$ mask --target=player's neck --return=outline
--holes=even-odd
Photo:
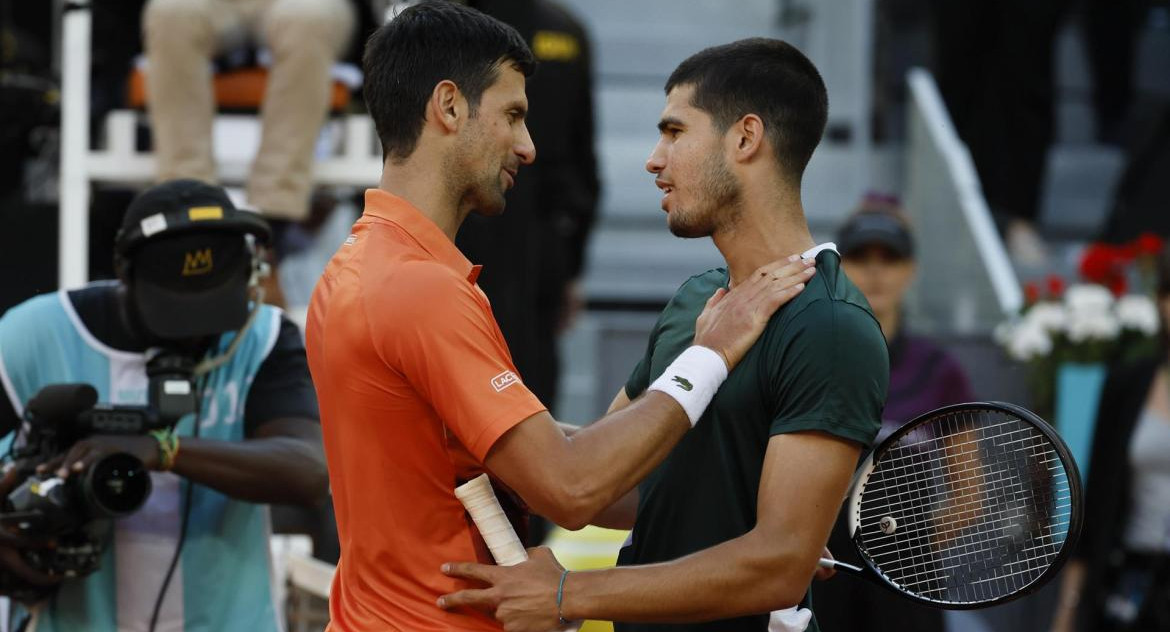
[[[784,195],[782,191],[768,189],[745,187],[735,221],[723,226],[711,237],[727,263],[732,286],[765,264],[796,254],[800,254],[813,247],[815,243],[808,228],[799,196]]]
[[[443,173],[442,169],[413,158],[397,165],[388,160],[384,166],[379,188],[405,200],[430,219],[454,242],[458,230],[468,213],[460,210],[458,202],[450,193],[450,188],[443,179],[437,178],[435,174]]]

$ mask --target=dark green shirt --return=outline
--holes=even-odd
[[[761,337],[730,374],[699,421],[663,461],[639,486],[640,500],[631,543],[620,552],[619,565],[647,564],[672,560],[743,535],[755,526],[760,476],[769,439],[772,435],[809,430],[823,431],[869,446],[878,431],[888,383],[888,357],[885,339],[861,292],[844,276],[837,253],[829,249],[818,254],[816,272],[803,292],[774,314]],[[727,287],[728,272],[718,268],[687,280],[668,304],[652,332],[646,354],[633,371],[624,389],[631,399],[640,395],[693,340],[695,322],[709,297],[720,287]],[[766,631],[767,614],[733,620],[690,625],[620,624],[615,628],[621,632],[660,630],[713,631],[739,630]],[[806,594],[803,605],[809,607],[810,597]],[[818,630],[814,619],[808,630]]]

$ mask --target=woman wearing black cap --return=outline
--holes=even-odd
[[[882,426],[876,445],[901,424],[923,413],[945,405],[973,400],[967,376],[961,367],[946,351],[930,340],[907,333],[901,306],[915,275],[914,242],[908,224],[891,199],[869,196],[839,230],[836,241],[846,274],[864,294],[881,326],[889,347],[890,379]],[[843,579],[819,583],[816,590],[817,616],[825,632],[853,630],[915,632],[938,632],[945,629],[943,611],[915,604],[868,583]],[[829,547],[835,557],[860,564],[841,519],[830,536]]]

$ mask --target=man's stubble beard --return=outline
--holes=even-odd
[[[701,168],[701,175],[696,188],[700,196],[695,206],[690,209],[677,209],[668,215],[668,226],[673,235],[683,238],[698,238],[712,236],[719,228],[733,224],[738,218],[742,190],[737,178],[729,169],[722,153],[712,152],[704,162]]]
[[[476,173],[474,163],[475,157],[487,153],[488,149],[482,132],[478,130],[468,130],[468,141],[446,162],[449,166],[445,169],[449,176],[449,185],[452,191],[459,191],[459,206],[481,216],[492,217],[502,214],[506,203],[500,179],[500,166],[490,172]]]

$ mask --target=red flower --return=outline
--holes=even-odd
[[[1109,288],[1115,297],[1119,298],[1128,292],[1128,280],[1123,276],[1117,276],[1108,284]]]
[[[1124,275],[1122,269],[1127,262],[1128,258],[1124,252],[1107,244],[1094,243],[1087,248],[1082,257],[1080,268],[1081,275],[1086,279],[1092,282],[1108,285],[1113,278]]]
[[[1060,299],[1065,290],[1065,282],[1059,275],[1051,274],[1046,279],[1048,298],[1055,300]]]
[[[1114,247],[1118,263],[1121,267],[1130,264],[1140,254],[1135,241],[1130,243],[1119,245]]]
[[[1147,232],[1138,237],[1133,243],[1138,254],[1154,256],[1158,255],[1163,249],[1165,242],[1161,236],[1153,233]]]
[[[1040,295],[1040,287],[1034,282],[1029,282],[1024,285],[1025,298],[1026,304],[1030,305],[1038,302]]]

